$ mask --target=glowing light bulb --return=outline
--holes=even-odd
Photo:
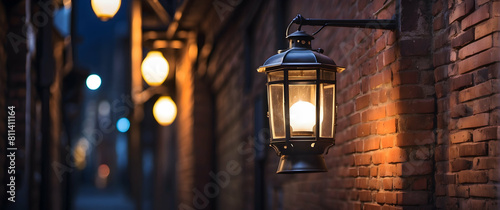
[[[98,75],[94,74],[90,74],[92,75],[89,75],[86,81],[86,83],[87,87],[91,90],[95,90],[99,88],[101,84],[101,79]]]
[[[165,126],[170,125],[175,119],[177,112],[177,108],[174,102],[171,98],[172,97],[165,96],[161,96],[155,103],[153,107],[153,114],[156,120],[160,125]]]
[[[168,75],[169,71],[169,65],[167,61],[161,52],[157,51],[150,51],[147,55],[142,63],[141,68],[141,72],[144,79],[148,85],[152,86],[156,86],[160,85],[164,82]]]
[[[93,9],[97,17],[101,19],[102,21],[106,21],[113,17],[117,12],[119,9],[121,4],[121,0],[91,0],[92,9]]]
[[[316,122],[316,106],[311,103],[299,100],[299,101],[293,104],[290,108],[290,124],[293,130],[293,132],[313,132],[313,129]]]

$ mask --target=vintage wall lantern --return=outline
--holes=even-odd
[[[321,49],[313,50],[310,44],[314,37],[299,29],[304,25],[318,25],[323,26],[315,34],[325,26],[359,27],[364,28],[387,29],[391,30],[396,28],[397,24],[396,19],[386,20],[336,20],[306,19],[298,14],[287,27],[287,38],[289,42],[289,49],[272,56],[259,68],[257,72],[265,72],[267,76],[269,115],[271,135],[271,145],[280,157],[277,173],[322,172],[326,172],[327,170],[323,156],[334,143],[336,108],[335,100],[336,94],[336,73],[342,72],[344,68],[336,65],[334,61],[323,54]],[[288,35],[289,30],[292,23],[300,24],[298,31]]]
[[[114,16],[118,11],[120,7],[121,3],[121,0],[91,0],[91,5],[93,10],[98,18],[99,18],[103,21],[106,21],[114,17]]]

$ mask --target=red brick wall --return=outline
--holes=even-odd
[[[313,48],[322,47],[328,56],[347,69],[338,75],[337,98],[338,107],[336,143],[325,157],[329,171],[325,173],[282,175],[274,174],[279,160],[271,149],[267,149],[265,183],[265,209],[369,209],[458,208],[476,207],[482,209],[496,205],[498,173],[497,155],[498,151],[499,88],[497,80],[499,73],[498,32],[500,28],[499,3],[479,0],[452,2],[415,0],[395,1],[376,0],[366,1],[287,1],[282,5],[277,1],[245,2],[227,12],[223,21],[213,7],[209,9],[198,30],[206,36],[197,64],[192,69],[193,77],[200,77],[209,88],[214,104],[213,122],[215,142],[215,172],[223,171],[229,162],[236,161],[243,171],[231,177],[228,187],[222,188],[213,201],[218,209],[253,209],[256,202],[253,185],[257,183],[253,168],[256,164],[251,154],[244,152],[252,149],[255,128],[253,122],[256,116],[255,101],[265,88],[263,75],[255,73],[256,69],[284,43],[284,35],[276,36],[280,25],[285,25],[298,13],[309,18],[354,19],[391,19],[399,9],[401,26],[395,31],[328,27],[314,37]],[[195,98],[192,94],[195,78],[190,80],[177,80],[186,90],[180,89],[178,93]],[[186,111],[186,115],[180,114],[178,120],[180,125],[207,114]],[[186,110],[203,105],[185,99]],[[243,44],[251,39],[250,62]],[[285,23],[279,21],[279,7],[284,9]],[[192,172],[186,171],[186,176],[180,177],[182,187]],[[247,72],[246,61],[253,66],[252,73]],[[311,34],[317,27],[302,27]],[[251,81],[250,90],[244,88],[247,81]],[[195,157],[186,151],[184,157]],[[193,143],[178,141],[185,146]]]
[[[436,181],[436,206],[439,208],[494,209],[498,208],[497,200],[498,194],[498,151],[498,108],[500,101],[499,93],[500,87],[498,83],[500,54],[499,50],[500,10],[500,2],[464,0],[444,2],[438,1],[433,3],[433,43],[435,84],[438,101],[437,106],[437,145],[435,153],[436,169],[435,177]]]

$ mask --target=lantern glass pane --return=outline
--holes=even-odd
[[[335,76],[335,72],[322,70],[321,73],[321,80],[327,80],[334,81],[336,79]]]
[[[298,136],[314,136],[315,127],[316,123],[316,85],[314,84],[307,85],[299,84],[289,84],[289,102],[290,124],[291,137]]]
[[[284,80],[284,72],[282,71],[277,71],[275,72],[271,72],[267,74],[268,76],[268,80],[269,82],[276,81],[280,81]]]
[[[283,84],[270,84],[268,91],[269,103],[270,110],[269,108],[270,113],[269,113],[271,129],[273,138],[285,138],[286,136],[285,124],[284,115],[284,88]]]
[[[291,80],[316,80],[316,70],[312,69],[313,70],[289,70],[288,75],[288,79]]]
[[[321,105],[320,110],[320,137],[327,138],[334,138],[335,113],[335,84],[320,84],[321,91],[320,94]]]

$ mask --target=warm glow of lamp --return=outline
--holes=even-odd
[[[304,101],[299,100],[299,101],[293,104],[290,108],[290,124],[294,132],[301,132],[305,131],[308,132],[312,132],[316,122],[316,106],[311,103]]]
[[[161,52],[157,51],[150,51],[147,55],[142,63],[141,68],[141,72],[144,79],[148,85],[153,86],[158,86],[162,84],[168,76],[169,70],[169,65],[167,61]]]
[[[91,0],[92,9],[93,9],[97,17],[101,19],[102,21],[106,21],[112,18],[116,14],[119,9],[121,4],[121,0]]]
[[[155,103],[153,107],[153,114],[156,120],[159,124],[163,126],[167,126],[171,124],[175,119],[177,112],[177,108],[175,102],[168,96],[161,96]]]

